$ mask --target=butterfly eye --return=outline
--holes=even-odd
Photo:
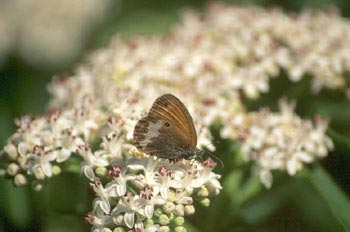
[[[164,125],[166,127],[170,127],[170,124],[167,122],[165,122]]]

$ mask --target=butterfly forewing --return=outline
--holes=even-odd
[[[195,130],[191,116],[182,102],[174,96],[170,94],[166,94],[156,99],[149,112],[148,115],[140,120],[135,127],[134,132],[134,142],[138,149],[146,153],[163,158],[167,158],[171,159],[176,158],[184,158],[189,157],[188,152],[195,150],[197,139]]]
[[[188,111],[186,107],[178,98],[170,94],[166,94],[156,99],[150,110],[149,115],[151,117],[158,118],[162,118],[168,121],[171,127],[178,129],[182,132],[181,137],[191,144],[192,147],[195,147],[197,142],[196,132],[194,126],[192,118]]]

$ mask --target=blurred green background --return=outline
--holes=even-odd
[[[314,164],[294,178],[281,174],[277,175],[272,190],[264,190],[257,179],[249,179],[249,167],[245,170],[239,169],[235,172],[235,166],[225,166],[225,170],[219,170],[223,177],[224,190],[221,195],[213,200],[211,207],[197,210],[196,216],[189,220],[188,228],[192,231],[350,231],[350,208],[349,204],[350,188],[350,112],[349,101],[345,97],[332,92],[323,91],[317,96],[308,95],[309,84],[307,79],[297,84],[287,83],[284,77],[271,82],[271,93],[264,95],[256,101],[246,101],[248,109],[256,109],[264,104],[276,108],[276,100],[285,93],[298,101],[298,113],[304,117],[309,117],[318,112],[332,118],[332,128],[328,133],[335,141],[336,149],[319,164]],[[46,87],[53,75],[71,71],[89,52],[104,46],[116,32],[124,35],[165,33],[178,19],[182,8],[191,7],[202,10],[206,7],[206,1],[193,0],[165,1],[158,0],[140,1],[116,1],[110,2],[107,8],[96,22],[92,22],[79,41],[74,41],[80,45],[68,57],[47,62],[45,51],[33,52],[36,56],[41,55],[45,58],[24,56],[18,41],[26,37],[25,33],[14,33],[12,46],[0,55],[0,147],[4,146],[6,139],[16,130],[12,119],[27,114],[40,114],[46,111],[49,97]],[[33,192],[30,187],[14,188],[9,180],[0,179],[0,231],[89,231],[89,226],[83,223],[84,214],[90,210],[91,204],[87,199],[91,199],[84,190],[87,184],[81,177],[67,173],[51,179],[42,192]],[[304,7],[319,8],[331,5],[336,5],[346,18],[350,13],[350,1],[334,0],[302,1],[256,0],[254,1],[229,1],[234,3],[263,5],[267,7],[278,6],[290,11],[299,11]],[[221,141],[217,153],[224,157],[224,163],[238,163],[228,159],[234,159],[232,153],[237,152],[237,145],[232,141]],[[10,4],[10,1],[0,1],[0,7]],[[288,90],[275,87],[284,85],[291,86]],[[254,195],[261,187],[260,194]],[[217,134],[215,127],[212,132]]]

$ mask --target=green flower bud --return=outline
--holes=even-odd
[[[209,207],[210,203],[210,199],[208,198],[204,198],[199,201],[200,203],[201,204],[205,207]]]
[[[169,232],[170,230],[171,229],[167,226],[160,226],[157,231],[158,232]]]
[[[163,213],[163,212],[161,208],[157,208],[156,210],[155,208],[154,215],[156,217],[160,217]]]
[[[187,232],[186,228],[182,226],[177,226],[179,227],[175,227],[174,230],[176,232]]]
[[[171,202],[166,202],[163,206],[163,210],[166,214],[170,214],[175,208],[175,204]]]
[[[184,211],[185,211],[185,215],[193,215],[195,213],[195,209],[193,205],[186,205]]]
[[[33,181],[31,185],[32,189],[35,191],[41,191],[43,188],[43,183],[40,181]]]
[[[207,188],[204,186],[203,186],[198,190],[197,195],[197,196],[202,197],[208,197],[209,196],[209,192]]]
[[[100,177],[105,177],[107,174],[107,169],[104,167],[97,167],[95,171],[97,176]]]
[[[61,168],[59,166],[55,165],[54,165],[52,169],[53,175],[57,176],[58,175],[61,173]]]
[[[22,186],[27,184],[27,180],[25,176],[22,174],[17,174],[14,179],[14,184],[17,186]]]
[[[11,176],[13,176],[17,174],[20,169],[18,165],[16,163],[13,163],[9,164],[9,165],[7,169],[7,173]]]
[[[166,214],[162,214],[161,216],[160,214],[159,221],[160,226],[161,225],[165,225],[169,224],[170,221],[167,215]]]
[[[174,191],[169,191],[168,194],[168,201],[173,202],[176,200],[176,195]]]
[[[115,232],[125,232],[125,229],[122,227],[117,227],[112,231]]]
[[[176,216],[172,222],[173,225],[175,226],[179,226],[183,225],[185,221],[184,217],[178,216],[177,218]]]
[[[176,216],[184,216],[184,206],[181,204],[179,204],[175,206],[175,210],[173,211]]]
[[[152,225],[154,225],[154,223],[152,219],[145,219],[144,222],[144,226],[146,227]]]
[[[173,220],[175,217],[174,213],[170,213],[169,216],[168,214],[169,220]]]
[[[11,160],[16,160],[18,156],[17,149],[13,144],[10,143],[6,145],[3,149],[4,151]]]

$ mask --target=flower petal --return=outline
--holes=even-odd
[[[71,151],[67,149],[63,148],[58,154],[57,157],[57,162],[60,163],[65,161],[70,157],[71,153]]]
[[[146,205],[145,208],[145,216],[148,218],[152,218],[153,216],[154,210],[154,206],[152,205]]]
[[[160,188],[160,193],[162,198],[164,199],[168,199],[168,189],[169,191],[168,187],[162,186]]]
[[[124,221],[127,227],[132,228],[134,225],[134,212],[126,212],[124,216]]]
[[[92,181],[94,181],[94,177],[95,177],[92,167],[91,167],[87,165],[86,165],[84,166],[83,167],[83,171],[86,177]]]
[[[41,165],[43,171],[46,176],[51,177],[52,175],[52,165],[48,162]]]
[[[27,144],[24,142],[20,142],[18,145],[18,151],[20,155],[25,156],[27,152]]]
[[[123,196],[126,192],[126,185],[122,184],[118,184],[117,186],[116,184],[116,189],[118,196]]]

